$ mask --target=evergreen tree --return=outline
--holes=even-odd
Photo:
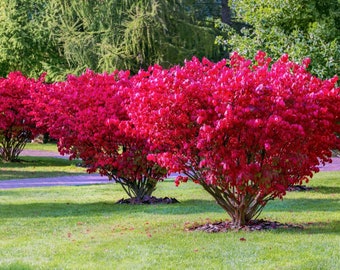
[[[45,70],[46,66],[57,66],[57,62],[62,60],[59,57],[57,49],[49,39],[49,31],[46,31],[46,25],[43,25],[45,0],[35,0],[31,1],[23,0],[0,0],[0,76],[5,77],[9,72],[19,70],[28,76],[33,77],[38,77]]]
[[[210,5],[205,6],[199,0],[194,6],[190,0],[98,0],[52,0],[48,1],[38,0],[0,0],[1,4],[0,13],[0,71],[2,76],[6,76],[10,71],[19,70],[28,76],[37,77],[44,71],[48,72],[47,80],[64,80],[67,73],[80,74],[88,68],[97,72],[110,71],[117,69],[129,69],[135,72],[152,64],[156,63],[166,66],[182,63],[184,59],[189,59],[194,55],[218,60],[220,51],[213,41],[217,33],[212,22],[220,8],[218,1],[209,0]]]

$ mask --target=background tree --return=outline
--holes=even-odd
[[[28,140],[32,138],[42,130],[36,129],[36,124],[32,117],[29,114],[34,106],[30,98],[31,91],[36,91],[44,83],[27,78],[18,72],[11,72],[7,78],[0,78],[0,160],[7,162],[17,161],[20,153],[22,151]]]
[[[151,64],[158,63],[165,66],[182,63],[184,59],[189,59],[194,55],[201,57],[205,56],[211,59],[218,60],[223,52],[214,43],[215,36],[220,32],[214,27],[213,20],[221,16],[221,4],[219,0],[198,1],[188,0],[144,0],[140,1],[126,0],[95,0],[91,1],[59,0],[44,1],[38,0],[0,0],[1,5],[0,12],[0,71],[3,76],[14,70],[21,70],[25,75],[38,78],[41,73],[47,71],[47,81],[64,80],[67,74],[80,74],[88,68],[98,72],[120,69],[129,69],[136,73],[140,68],[146,68]]]
[[[53,14],[49,15],[50,19],[58,18],[57,14],[62,14],[59,20],[53,22],[55,26],[53,33],[61,45],[66,59],[74,66],[82,70],[86,67],[99,72],[117,69],[129,69],[135,72],[141,67],[145,68],[153,63],[158,63],[166,66],[181,62],[186,58],[195,54],[200,56],[207,55],[213,58],[216,54],[212,40],[215,34],[212,26],[200,25],[195,17],[188,16],[181,1],[155,0],[134,1],[130,0],[92,1],[74,1],[70,0],[52,7]]]
[[[230,26],[232,26],[232,12],[229,4],[229,0],[222,0],[221,3],[221,22]]]
[[[49,39],[50,32],[46,24],[44,24],[45,16],[44,10],[47,1],[35,0],[31,1],[23,0],[0,0],[0,76],[5,77],[9,72],[19,70],[27,76],[38,78],[43,71],[51,71],[55,69],[60,69],[65,63],[58,53],[58,49],[53,41]]]
[[[204,58],[201,63],[197,58],[187,61],[183,67],[176,66],[167,71],[158,66],[150,67],[148,71],[140,72],[133,78],[135,87],[131,93],[133,101],[129,110],[131,118],[136,127],[135,131],[147,135],[155,151],[148,158],[168,168],[172,172],[180,172],[187,175],[178,177],[176,182],[191,180],[200,184],[231,217],[235,228],[248,224],[260,213],[269,200],[284,197],[288,186],[308,181],[308,177],[319,171],[319,163],[330,162],[331,148],[339,146],[340,141],[335,134],[339,129],[340,88],[335,88],[337,77],[323,81],[305,71],[309,63],[309,58],[300,65],[288,60],[288,56],[284,55],[276,62],[271,65],[264,53],[259,52],[253,62],[234,53],[229,64],[224,60],[215,64]]]
[[[1,0],[0,15],[0,68],[4,77],[12,70],[20,70],[26,75],[37,78],[43,70],[48,73],[47,80],[64,80],[67,74],[80,74],[89,68],[97,72],[110,71],[117,69],[129,69],[136,73],[140,68],[146,68],[151,64],[158,63],[164,66],[180,63],[185,59],[196,55],[200,57],[206,56],[217,60],[219,56],[219,50],[214,44],[214,40],[217,33],[212,21],[220,6],[211,1],[211,5],[196,4],[192,7],[190,0],[95,0],[91,1],[59,0],[44,1],[38,0]],[[210,20],[205,19],[210,16]]]
[[[247,0],[235,1],[231,0],[229,3],[233,16],[234,28],[227,25],[222,26],[226,34],[224,37],[218,36],[217,41],[218,43],[226,46],[229,51],[237,51],[248,57],[252,57],[259,50],[265,51],[274,58],[277,58],[284,53],[288,53],[294,61],[300,61],[305,57],[310,57],[312,61],[310,67],[312,73],[323,78],[330,77],[335,74],[339,74],[340,68],[340,43],[339,39],[340,33],[340,2],[337,0],[324,0],[320,1],[312,0],[297,0],[281,1],[277,0],[273,1]],[[243,27],[240,32],[234,23],[242,23]]]

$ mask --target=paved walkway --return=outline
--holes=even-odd
[[[63,158],[67,159],[69,157],[67,156],[63,156],[58,153],[59,152],[55,152],[40,150],[25,150],[25,149],[21,152],[20,156],[31,156],[48,157],[52,157]]]
[[[4,180],[0,181],[0,189],[11,189],[15,188],[36,187],[59,186],[79,186],[83,185],[104,184],[111,184],[114,182],[109,181],[107,177],[103,177],[98,174],[85,174],[80,175],[64,176],[59,177],[43,178],[34,178],[20,179]],[[52,157],[68,159],[68,156],[61,156],[58,152],[54,152],[39,150],[23,150],[19,156],[29,156],[48,157]]]
[[[109,181],[107,177],[102,177],[96,174],[88,174],[86,175],[64,176],[60,177],[42,178],[33,178],[13,180],[6,180],[0,181],[0,190],[3,189],[24,188],[27,187],[36,187],[59,186],[79,186],[83,185],[106,184],[112,184],[114,181]]]
[[[107,177],[102,177],[98,174],[86,174],[88,175],[65,176],[60,177],[44,178],[33,178],[13,180],[4,180],[0,181],[0,189],[10,189],[17,188],[34,187],[57,186],[78,186],[82,185],[105,184],[112,184],[115,182],[109,181]],[[51,157],[68,158],[60,155],[58,153],[45,151],[31,150],[24,150],[21,154],[21,156],[46,156]],[[328,164],[320,169],[322,171],[340,171],[340,157],[333,158],[333,163]]]

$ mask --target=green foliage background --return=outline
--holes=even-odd
[[[0,76],[4,78],[10,71],[19,70],[29,77],[38,77],[43,71],[48,73],[48,81],[64,80],[68,73],[79,74],[89,68],[97,72],[110,72],[115,69],[129,69],[135,72],[152,64],[158,63],[165,67],[181,63],[195,55],[199,57],[205,56],[215,61],[227,56],[230,51],[237,51],[251,59],[258,50],[262,50],[275,59],[287,52],[296,62],[308,56],[312,59],[311,72],[320,77],[327,78],[340,73],[340,0],[183,0],[48,0],[0,0]],[[224,10],[231,22],[223,25],[220,18],[223,4],[229,4],[230,10]],[[213,25],[217,21],[218,28]]]
[[[248,57],[253,57],[257,50],[262,50],[268,53],[268,55],[275,59],[284,53],[288,53],[295,61],[301,61],[304,57],[309,57],[313,60],[310,68],[312,73],[323,78],[330,77],[340,73],[340,0],[288,0],[284,1],[278,0],[231,0],[229,2],[233,11],[233,25],[221,25],[226,35],[217,37],[217,43],[223,45],[230,51],[235,50]],[[240,29],[236,29],[240,24],[244,26]]]
[[[181,63],[186,59],[195,55],[199,57],[206,56],[212,59],[218,59],[219,50],[214,44],[214,40],[217,33],[212,20],[205,20],[206,16],[213,15],[210,9],[197,14],[198,7],[190,5],[192,1],[167,0],[93,0],[89,1],[61,0],[42,1],[38,0],[0,0],[0,75],[4,76],[13,70],[20,70],[26,75],[36,77],[42,72],[47,71],[49,80],[63,80],[67,73],[79,74],[89,68],[97,72],[110,71],[117,69],[129,69],[135,72],[152,64],[158,63],[164,66]]]

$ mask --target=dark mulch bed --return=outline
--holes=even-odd
[[[289,187],[288,186],[287,191],[309,191],[313,189],[313,188],[305,186],[306,185],[294,185]]]
[[[162,198],[157,198],[153,196],[150,197],[148,196],[141,200],[134,198],[122,199],[117,202],[117,204],[166,204],[179,203],[178,199],[166,197]]]
[[[201,225],[195,224],[187,227],[186,230],[189,231],[202,231],[210,233],[224,232],[231,231],[253,231],[270,230],[282,228],[289,229],[301,229],[305,228],[301,225],[297,225],[284,223],[280,223],[275,221],[271,221],[265,220],[259,219],[261,220],[256,220],[252,221],[247,225],[240,228],[235,228],[230,221],[221,221],[212,223],[208,223]]]

